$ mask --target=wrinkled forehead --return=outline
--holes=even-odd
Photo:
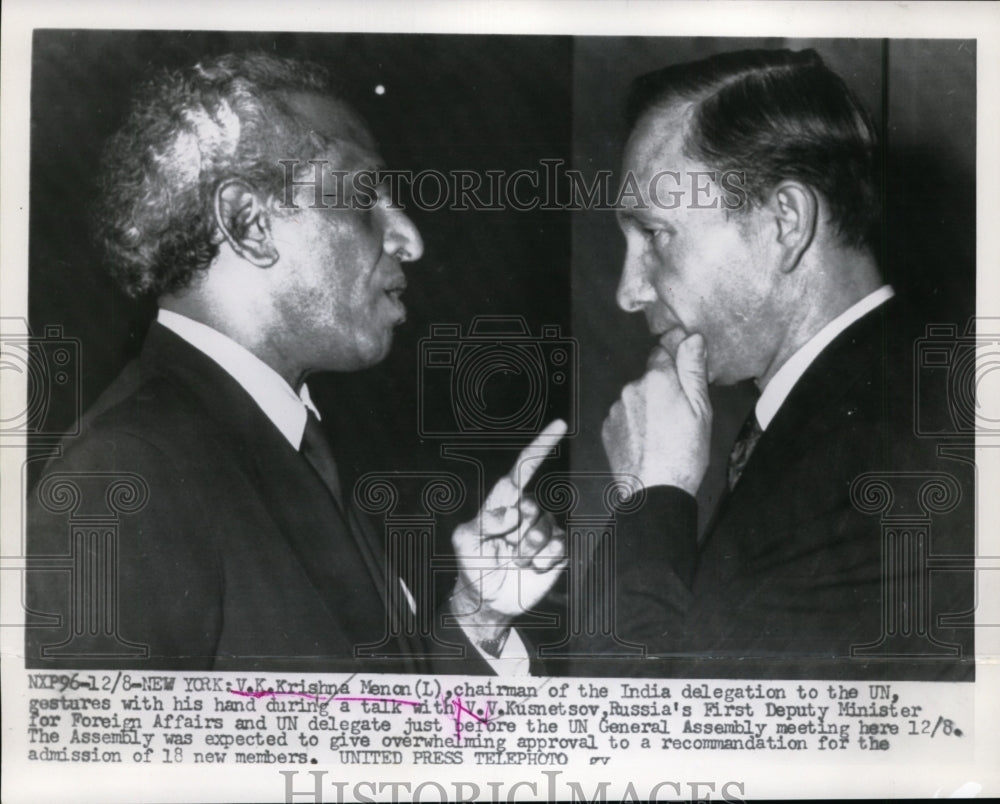
[[[382,163],[374,138],[362,117],[346,103],[333,97],[307,92],[283,93],[281,98],[312,139],[322,146],[318,149],[339,168],[349,170],[373,167]]]

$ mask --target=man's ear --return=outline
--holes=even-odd
[[[796,181],[783,181],[772,191],[771,200],[777,224],[777,243],[780,250],[780,269],[788,274],[797,267],[802,256],[813,241],[819,212],[817,195],[809,186]]]
[[[242,179],[233,178],[222,181],[216,189],[214,197],[214,215],[218,231],[238,255],[257,267],[269,268],[280,258],[271,234],[269,212],[252,186]]]

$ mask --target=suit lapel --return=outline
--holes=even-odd
[[[873,376],[875,363],[883,358],[881,346],[886,314],[894,302],[890,301],[855,322],[830,343],[808,368],[783,402],[755,448],[731,497],[759,496],[761,480],[774,476],[774,469],[808,449],[815,440],[831,429],[842,425],[841,408],[853,386],[863,378]]]
[[[158,323],[152,324],[141,359],[145,370],[158,372],[187,388],[217,425],[216,436],[228,441],[234,454],[241,456],[249,479],[262,504],[301,565],[331,617],[355,644],[370,641],[385,629],[385,572],[377,555],[368,548],[361,548],[329,491],[301,455],[287,441],[249,395],[225,370],[191,345]]]
[[[843,428],[846,417],[852,414],[843,407],[857,396],[849,393],[858,382],[879,375],[877,363],[883,359],[883,334],[887,328],[887,318],[896,306],[895,301],[889,301],[850,326],[829,344],[808,368],[786,398],[756,446],[734,490],[723,498],[708,530],[701,554],[702,580],[712,577],[712,583],[727,583],[740,569],[747,557],[780,546],[771,543],[783,517],[790,516],[800,501],[786,498],[779,486],[789,470],[834,428]]]

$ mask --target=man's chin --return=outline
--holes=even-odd
[[[391,329],[387,334],[378,339],[370,339],[363,342],[356,342],[355,347],[351,353],[342,356],[336,361],[336,365],[330,366],[328,370],[339,372],[352,372],[359,371],[374,367],[385,360],[391,351],[392,343],[392,334]]]
[[[723,367],[716,367],[711,364],[710,359],[707,374],[708,384],[717,387],[733,387],[745,382],[750,379],[734,371],[728,371]]]
[[[370,367],[378,364],[384,361],[390,354],[393,342],[393,335],[391,329],[380,342],[371,345],[372,347],[365,356],[365,367]]]

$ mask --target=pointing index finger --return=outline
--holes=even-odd
[[[510,476],[516,488],[519,497],[542,463],[547,459],[552,448],[556,446],[565,435],[568,427],[565,421],[557,418],[538,434],[531,444],[521,451],[511,471]]]

